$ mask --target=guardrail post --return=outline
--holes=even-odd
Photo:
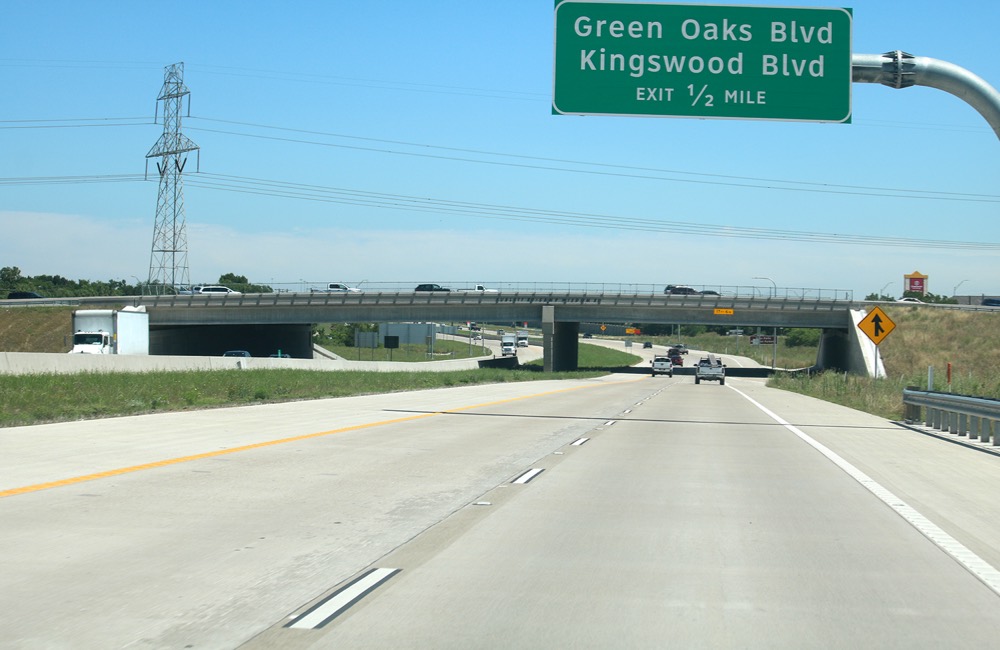
[[[958,414],[958,427],[957,431],[958,435],[963,437],[967,435],[971,438],[971,432],[968,426],[968,416],[965,414]]]
[[[987,419],[985,423],[986,424],[984,434],[988,440],[991,432],[992,434],[992,442],[993,446],[1000,446],[1000,435],[998,435],[997,426],[997,421]]]

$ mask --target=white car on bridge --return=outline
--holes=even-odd
[[[312,288],[311,291],[316,292],[348,293],[358,293],[362,291],[360,288],[350,286],[343,283],[328,283],[324,288]]]

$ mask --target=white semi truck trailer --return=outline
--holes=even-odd
[[[73,344],[70,354],[96,354],[149,355],[149,316],[144,307],[126,307],[121,310],[99,309],[73,311]]]

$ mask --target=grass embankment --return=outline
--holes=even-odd
[[[902,419],[902,390],[909,385],[927,390],[928,368],[934,368],[934,385],[929,389],[990,398],[1000,399],[1000,312],[972,312],[917,306],[883,306],[897,327],[879,346],[887,378],[877,379],[834,372],[809,375],[804,373],[778,373],[769,382],[769,386],[801,393],[891,419]],[[751,346],[747,336],[736,338],[706,333],[695,336],[639,338],[660,345],[683,342],[692,348],[751,357],[762,365],[791,370],[811,367],[816,361],[816,349],[811,347],[787,347],[782,337],[776,350],[771,345]],[[951,383],[948,382],[948,364],[951,364]],[[858,332],[865,345],[870,345],[864,335]]]
[[[536,369],[480,369],[446,372],[424,371],[385,372],[333,371],[327,372],[284,369],[271,369],[136,373],[92,373],[69,375],[0,375],[0,427],[182,410],[383,393],[478,384],[529,381],[543,379],[576,379],[600,376],[609,368],[626,366],[638,360],[634,356],[594,346],[581,346],[579,371],[545,374]]]
[[[405,344],[396,349],[376,348],[359,348],[344,346],[323,346],[331,352],[347,360],[360,361],[379,361],[420,362],[472,358],[490,356],[493,352],[479,344],[471,345],[467,342],[453,340],[439,339],[434,344],[433,351],[429,350],[427,345]]]
[[[0,311],[0,351],[35,352],[46,352],[50,353],[67,352],[71,349],[70,340],[73,307],[33,307],[31,308],[7,308]]]
[[[794,391],[891,419],[902,419],[902,390],[908,386],[967,395],[1000,399],[1000,312],[967,312],[916,306],[883,308],[897,327],[879,345],[887,377],[879,380],[840,373],[827,372],[812,376],[801,374],[776,375],[768,384],[773,387]],[[934,386],[928,386],[928,368],[934,368]],[[949,363],[951,367],[951,382],[947,379]]]

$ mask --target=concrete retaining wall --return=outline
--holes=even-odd
[[[243,368],[288,368],[321,371],[345,370],[382,371],[446,371],[479,368],[481,359],[470,359],[424,362],[377,362],[351,361],[339,358],[317,355],[315,359],[293,359],[261,357],[247,358],[196,356],[126,355],[95,355],[40,353],[0,352],[0,374],[67,374],[93,372],[130,372],[216,370]]]

